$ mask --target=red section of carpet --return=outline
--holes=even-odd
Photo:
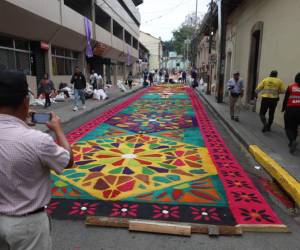
[[[205,144],[209,151],[213,161],[217,168],[219,176],[223,183],[230,208],[238,224],[282,224],[282,223],[275,213],[270,207],[255,186],[245,171],[232,154],[216,129],[213,123],[209,118],[204,107],[197,96],[191,88],[186,88],[192,102],[194,108],[201,132],[205,141]]]

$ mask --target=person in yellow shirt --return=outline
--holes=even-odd
[[[256,89],[256,94],[260,93],[262,98],[260,113],[260,118],[263,124],[263,127],[262,132],[264,133],[268,131],[271,131],[271,126],[274,120],[274,115],[279,99],[279,95],[284,93],[285,91],[285,86],[284,82],[280,79],[278,77],[278,72],[274,70],[275,71],[271,71],[270,76],[262,80],[262,81],[258,86]],[[269,118],[267,122],[266,115],[266,114],[269,110]]]

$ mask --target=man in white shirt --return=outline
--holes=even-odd
[[[243,98],[244,90],[244,83],[242,79],[240,77],[240,73],[237,71],[235,71],[233,75],[233,78],[229,80],[227,84],[229,92],[230,92],[230,111],[231,119],[236,121],[238,122],[239,121],[240,107],[240,103],[242,96]]]
[[[71,148],[63,132],[59,118],[52,112],[52,118],[46,125],[56,136],[57,143],[47,134],[31,128],[26,124],[29,108],[28,85],[26,81],[26,77],[23,73],[14,71],[0,71],[0,186],[0,250],[8,249],[21,250],[21,249],[32,250],[37,249],[52,250],[51,243],[49,220],[45,208],[51,199],[50,184],[50,170],[55,171],[58,175],[62,173],[64,168],[73,166],[73,158]]]

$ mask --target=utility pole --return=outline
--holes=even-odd
[[[224,84],[225,76],[224,78],[225,70],[226,49],[226,23],[228,12],[228,4],[225,0],[220,0],[218,3],[218,7],[219,31],[219,47],[218,64],[217,85],[217,94],[216,98],[218,103],[222,103],[223,101]]]
[[[212,51],[213,27],[213,6],[214,2],[215,1],[211,0],[210,7],[210,19],[209,36],[209,69],[210,71],[206,94],[209,95],[211,94],[212,78],[213,80],[212,71]]]
[[[196,6],[195,19],[195,25],[196,23],[195,28],[197,28],[197,24],[198,12],[198,0],[196,0]]]

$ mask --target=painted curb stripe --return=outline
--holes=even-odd
[[[283,187],[285,191],[289,193],[296,203],[300,206],[300,183],[285,170],[283,166],[282,166],[273,159],[256,145],[250,145],[249,148],[250,153],[251,153],[258,163],[262,165],[271,176]]]

